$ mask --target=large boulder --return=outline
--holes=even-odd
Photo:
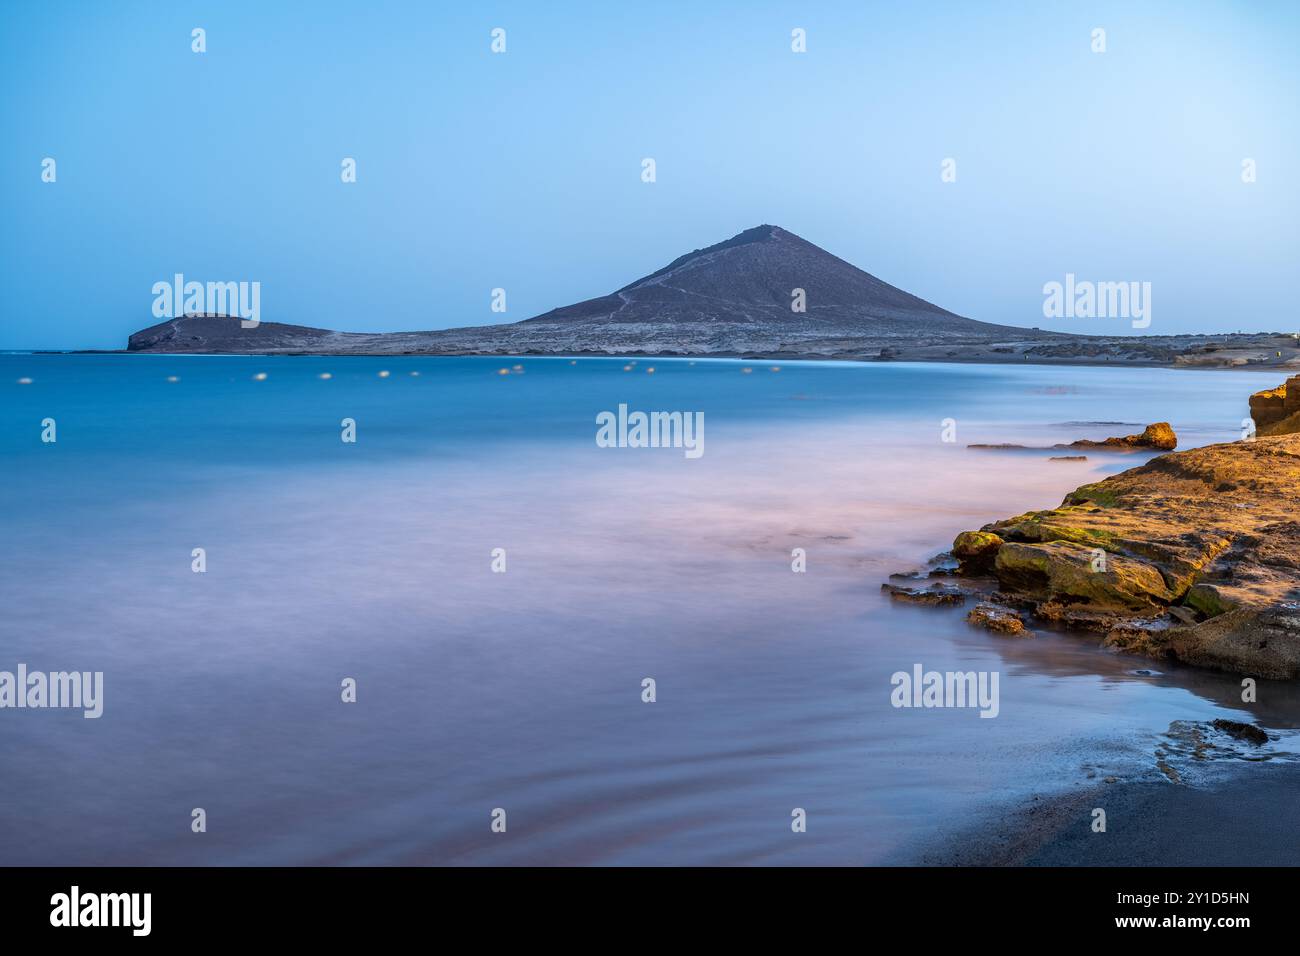
[[[957,535],[952,548],[952,553],[962,564],[962,571],[989,570],[1003,541],[998,535],[984,531],[964,531]]]
[[[1255,393],[1250,399],[1250,411],[1256,426],[1257,435],[1268,437],[1296,433],[1300,433],[1300,375],[1292,377],[1276,388]]]
[[[1006,543],[999,549],[995,563],[995,572],[1002,587],[1039,603],[1053,602],[1066,605],[1087,605],[1090,610],[1151,614],[1161,613],[1174,598],[1159,570],[1148,563],[1068,541],[1057,541],[1043,544]]]
[[[1292,607],[1240,607],[1191,627],[1170,629],[1165,638],[1170,654],[1186,663],[1269,679],[1290,679],[1300,676],[1300,603]]]

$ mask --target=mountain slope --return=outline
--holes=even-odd
[[[548,312],[528,321],[541,323],[606,322],[706,323],[711,322],[765,323],[785,326],[797,333],[811,322],[853,329],[871,325],[879,331],[901,331],[901,325],[914,324],[927,330],[939,327],[959,332],[993,328],[961,317],[892,286],[778,226],[759,225],[720,243],[688,254],[613,293]],[[806,312],[793,312],[792,303],[795,289],[803,289]]]

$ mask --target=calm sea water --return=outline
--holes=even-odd
[[[1185,446],[1238,438],[1249,392],[1275,384],[1275,373],[869,364],[649,360],[561,359],[78,356],[0,355],[0,528],[0,669],[104,671],[104,717],[90,721],[73,711],[0,710],[0,864],[597,864],[906,862],[920,845],[997,806],[1107,776],[1149,777],[1173,722],[1240,714],[1237,679],[1111,655],[1084,638],[1049,633],[1014,641],[966,626],[961,612],[893,606],[877,590],[888,573],[920,565],[964,529],[1031,508],[1054,506],[1070,488],[1145,460],[1145,455],[1051,463],[1047,454],[968,451],[967,442],[1043,443],[1127,433],[1152,420],[1171,420]],[[981,720],[974,710],[894,710],[889,675],[914,666],[1000,673],[1000,716]],[[690,461],[677,449],[598,449],[594,416],[621,403],[637,409],[705,412],[705,455]],[[1300,718],[1296,692],[1275,684],[1249,716],[1286,731]],[[356,419],[358,442],[340,442],[342,418]],[[794,547],[807,550],[807,574],[790,572]],[[41,443],[42,419],[57,420],[57,443]],[[190,832],[194,807],[207,811],[207,833]],[[794,807],[808,812],[807,833],[791,833]],[[206,549],[207,573],[191,572],[191,550]],[[357,680],[357,703],[339,700],[345,677]],[[491,572],[492,549],[506,549],[507,573]],[[657,702],[641,702],[642,678],[657,681]],[[490,832],[493,809],[507,810],[507,832]],[[956,420],[957,443],[939,440],[947,418]]]

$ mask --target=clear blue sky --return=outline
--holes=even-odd
[[[171,277],[262,282],[262,319],[354,330],[426,329],[517,319],[610,291],[682,254],[762,222],[777,223],[890,282],[966,316],[997,322],[1113,333],[1132,331],[1125,320],[1045,321],[1042,284],[1065,277],[1153,282],[1152,332],[1300,329],[1294,294],[1300,282],[1300,3],[1058,3],[1042,2],[531,4],[7,1],[0,12],[1,348],[122,347],[129,332],[153,324],[151,284]],[[507,289],[507,315],[489,311],[491,288]],[[342,158],[357,158],[358,183],[340,183]],[[790,52],[791,28],[807,29],[807,54]],[[507,53],[490,53],[491,28],[507,29]],[[206,28],[208,52],[191,53],[191,28]],[[957,159],[957,183],[940,182],[940,161]],[[641,158],[657,160],[658,182],[641,182]],[[57,159],[57,183],[41,183],[41,160]],[[1107,53],[1090,52],[1092,28],[1106,29]],[[1241,183],[1242,158],[1257,161],[1258,182]]]

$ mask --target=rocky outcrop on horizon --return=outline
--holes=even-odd
[[[128,351],[242,354],[617,355],[835,359],[1213,367],[1276,365],[1300,367],[1300,339],[1279,334],[1144,336],[1103,335],[1083,336],[968,319],[897,288],[778,226],[760,225],[714,245],[693,251],[617,290],[514,323],[416,332],[352,333],[268,321],[246,330],[234,316],[188,315],[164,321],[129,336]],[[795,290],[802,290],[797,311]]]

